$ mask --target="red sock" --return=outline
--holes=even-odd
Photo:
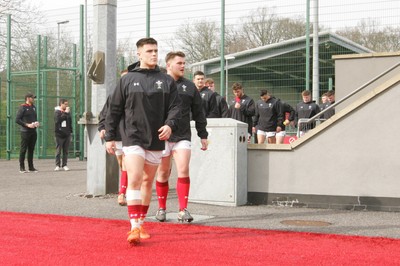
[[[142,205],[129,205],[127,206],[128,210],[128,213],[129,219],[139,219],[141,215],[142,209]]]
[[[127,171],[121,171],[120,182],[119,194],[126,194],[127,184]]]
[[[149,205],[140,205],[142,206],[141,211],[140,217],[141,219],[145,219],[146,216],[149,208]]]
[[[166,203],[168,194],[169,186],[168,181],[163,183],[156,181],[156,191],[159,204],[159,208],[166,209]]]
[[[190,185],[190,178],[188,177],[178,177],[177,182],[177,193],[179,201],[180,210],[187,208],[188,200]]]

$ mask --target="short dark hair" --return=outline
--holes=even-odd
[[[143,47],[146,44],[156,44],[157,46],[157,42],[154,38],[148,37],[150,38],[143,38],[138,40],[136,44],[137,48]]]
[[[173,51],[171,52],[170,52],[166,55],[165,60],[165,62],[167,62],[173,59],[178,56],[179,57],[185,58],[185,54],[183,52],[179,51]]]
[[[311,95],[311,92],[309,90],[305,90],[300,94],[303,96],[307,96]]]
[[[244,89],[243,88],[241,84],[236,82],[234,84],[233,82],[232,89],[233,91],[240,90]]]
[[[260,96],[263,96],[268,94],[268,91],[264,89],[262,90],[260,90]]]
[[[61,98],[59,101],[59,105],[64,104],[66,102],[68,102],[68,100],[64,98]]]
[[[197,71],[195,71],[193,75],[193,77],[198,76],[196,75],[205,76],[204,72],[203,72],[199,70]]]
[[[27,93],[25,96],[25,100],[26,102],[27,98],[36,98],[36,96],[35,95],[31,93]]]

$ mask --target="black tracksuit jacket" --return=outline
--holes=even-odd
[[[140,61],[128,67],[128,73],[122,77],[111,96],[109,108],[105,120],[105,140],[108,141],[116,140],[116,131],[122,118],[123,122],[121,133],[122,142],[123,146],[130,146],[137,145],[146,150],[161,151],[165,149],[165,141],[160,140],[158,131],[162,126],[166,125],[170,126],[173,132],[177,129],[178,123],[181,116],[181,101],[179,97],[175,81],[168,75],[161,72],[158,66],[154,69],[148,69],[140,68]]]
[[[217,118],[219,117],[218,110],[217,102],[215,93],[207,87],[203,87],[199,92],[202,99],[203,108],[203,112],[206,118]]]
[[[177,130],[174,131],[169,140],[171,142],[177,142],[182,140],[186,140],[191,141],[191,127],[190,123],[191,119],[195,121],[195,125],[197,132],[198,137],[202,139],[207,139],[208,133],[206,129],[207,121],[204,115],[202,107],[202,99],[199,92],[196,87],[194,83],[189,80],[185,78],[181,78],[176,81],[177,85],[178,93],[181,99],[182,103],[181,108],[181,112],[182,116],[178,123]]]
[[[98,131],[105,130],[105,120],[107,112],[108,111],[111,97],[111,95],[109,95],[104,106],[103,107],[99,115]],[[115,141],[121,141],[120,127],[119,126],[116,130]],[[120,122],[120,126],[124,123]],[[120,120],[123,121],[123,119]]]
[[[296,125],[298,124],[298,120],[302,118],[310,118],[314,116],[320,112],[319,104],[318,106],[315,102],[316,101],[311,101],[306,103],[302,101],[303,102],[298,103],[296,107],[296,111],[295,115]],[[307,125],[303,124],[300,129],[300,130],[305,131],[305,130],[314,128],[316,124],[315,121]]]
[[[55,110],[54,116],[55,128],[55,136],[61,138],[66,138],[70,136],[71,135],[73,131],[71,114],[63,111],[58,106]],[[66,126],[62,128],[62,124],[65,120]]]
[[[20,105],[16,115],[16,123],[20,125],[21,127],[21,132],[35,132],[37,128],[30,128],[26,126],[26,124],[30,124],[37,121],[37,116],[36,109],[35,105],[30,105],[25,103],[25,104]]]
[[[252,134],[253,121],[253,117],[255,114],[255,104],[253,99],[246,95],[244,95],[240,98],[240,102],[241,106],[239,110],[234,107],[237,100],[233,99],[231,100],[228,105],[229,106],[228,113],[228,117],[248,124],[248,132],[251,136]]]
[[[275,132],[278,126],[282,127],[284,119],[282,108],[280,100],[275,98],[276,97],[272,97],[265,101],[261,99],[257,101],[255,107],[255,116],[253,117],[254,127],[260,130],[267,132]]]

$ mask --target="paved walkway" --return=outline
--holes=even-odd
[[[20,174],[17,160],[0,160],[0,211],[52,214],[105,218],[110,219],[127,219],[126,207],[120,207],[117,203],[117,194],[112,194],[91,198],[86,197],[86,161],[69,160],[70,171],[54,172],[54,160],[35,160],[35,167],[39,169],[39,173],[32,173]],[[189,203],[189,209],[195,219],[194,223],[202,225],[253,228],[275,230],[332,233],[338,234],[372,236],[378,236],[396,238],[400,238],[400,213],[390,212],[353,211],[270,206],[263,205],[255,206],[226,207],[194,203]],[[167,222],[176,222],[176,214],[178,203],[175,190],[171,189],[167,206]],[[157,207],[156,199],[154,195],[149,211],[149,220],[153,220]],[[176,180],[171,180],[173,187]]]

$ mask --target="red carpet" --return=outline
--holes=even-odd
[[[300,265],[400,265],[400,240],[396,239],[290,232],[232,228],[202,226],[193,224],[147,223],[146,229],[152,234],[152,238],[141,242],[140,246],[130,247],[126,241],[126,233],[129,229],[128,221],[45,215],[0,212],[0,265],[155,265]]]

